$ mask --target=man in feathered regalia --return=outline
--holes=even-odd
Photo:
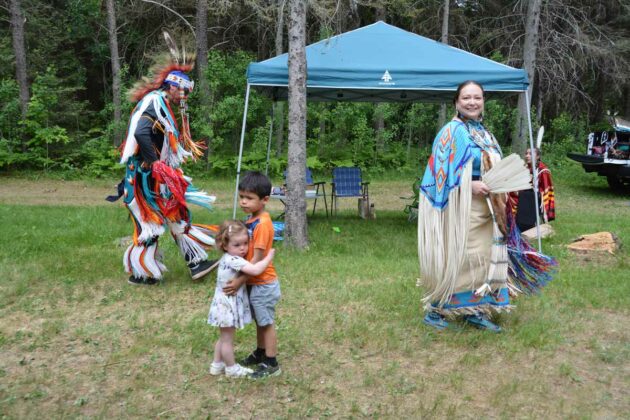
[[[549,168],[540,160],[540,150],[537,146],[537,148],[526,150],[526,162],[530,172],[533,172],[532,161],[532,150],[536,160],[538,188],[539,202],[539,213],[542,223],[547,223],[555,219],[555,196],[553,184]],[[510,200],[509,204],[515,217],[516,223],[521,233],[530,229],[536,226],[536,213],[534,193],[534,189],[514,193],[510,193]]]
[[[121,163],[126,165],[126,175],[124,181],[124,203],[130,212],[134,225],[133,243],[126,250],[123,261],[126,272],[130,274],[129,283],[135,285],[154,285],[161,279],[166,268],[161,262],[158,250],[158,240],[168,227],[188,265],[193,279],[200,279],[215,268],[215,261],[209,261],[206,251],[214,245],[214,232],[212,226],[193,224],[188,204],[193,203],[209,208],[215,197],[195,189],[190,183],[190,178],[184,176],[180,166],[187,158],[195,159],[203,154],[202,145],[192,141],[189,128],[186,101],[188,94],[194,89],[194,83],[187,74],[192,68],[192,58],[180,57],[169,36],[165,34],[173,57],[152,67],[153,79],[144,78],[134,86],[130,93],[131,100],[137,103],[132,113],[122,153]],[[177,104],[180,112],[179,122],[172,109]]]

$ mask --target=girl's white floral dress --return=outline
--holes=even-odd
[[[251,311],[246,290],[244,284],[235,295],[229,296],[223,292],[223,288],[227,282],[239,274],[240,270],[247,262],[245,259],[225,253],[219,262],[216,286],[208,317],[208,324],[219,327],[235,327],[240,329],[252,321]]]

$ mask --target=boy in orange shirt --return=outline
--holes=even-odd
[[[278,375],[282,372],[276,358],[277,354],[277,336],[274,323],[275,317],[275,308],[281,296],[280,287],[275,268],[272,261],[261,275],[252,277],[240,276],[228,282],[223,290],[228,295],[236,292],[246,280],[251,308],[253,312],[257,327],[257,349],[239,363],[246,366],[258,365],[258,369],[252,374],[252,378],[259,378]],[[246,258],[252,264],[261,260],[268,254],[272,247],[274,234],[273,224],[269,214],[265,210],[265,206],[268,202],[272,186],[270,180],[263,174],[257,171],[247,171],[239,183],[239,204],[242,210],[251,215],[245,222],[250,234],[249,248]]]

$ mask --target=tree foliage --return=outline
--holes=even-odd
[[[119,170],[114,146],[116,129],[113,116],[112,79],[105,2],[101,0],[21,0],[31,97],[26,120],[22,123],[8,6],[0,7],[0,18],[8,24],[0,26],[0,170],[64,170],[99,175]],[[566,150],[594,124],[601,124],[608,109],[630,115],[630,5],[627,0],[583,1],[543,0],[532,106],[538,124],[546,125],[550,150]],[[247,63],[272,57],[276,53],[280,0],[221,0],[209,2],[207,31],[208,63],[205,73],[210,95],[191,98],[193,136],[206,139],[211,147],[206,159],[190,166],[190,171],[234,172],[241,127]],[[308,164],[322,170],[341,164],[359,165],[371,171],[415,167],[424,159],[437,127],[438,104],[388,104],[377,107],[366,103],[309,103],[306,135]],[[153,53],[165,50],[159,33],[165,28],[192,42],[193,35],[187,25],[196,25],[196,0],[116,1],[115,6],[123,91],[148,70]],[[524,0],[494,1],[457,0],[450,3],[449,44],[516,67],[522,67],[526,4]],[[436,40],[441,36],[443,0],[326,0],[309,3],[306,34],[309,43],[383,19],[392,24]],[[271,100],[253,92],[250,98],[244,167],[264,169],[271,124]],[[511,144],[515,99],[487,102],[486,121],[504,146]],[[272,151],[270,169],[278,174],[286,165],[286,155]],[[121,99],[124,120],[131,107],[123,93]],[[277,135],[287,138],[286,125]]]

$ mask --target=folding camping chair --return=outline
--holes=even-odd
[[[325,182],[322,181],[318,182],[313,181],[311,170],[307,166],[306,171],[306,182],[305,199],[314,199],[312,214],[313,216],[316,209],[318,198],[322,197],[324,201],[326,216],[328,217],[329,213],[328,211],[326,194],[325,189]],[[278,199],[285,205],[286,194],[283,189],[280,193],[274,193],[269,197]],[[283,174],[286,186],[287,171],[285,170]],[[285,212],[283,212],[279,217],[283,217]]]
[[[408,215],[408,221],[412,222],[416,221],[418,216],[419,210],[419,204],[420,184],[421,178],[416,178],[416,181],[412,185],[413,196],[405,197],[400,197],[401,199],[408,200],[412,200],[411,204],[407,204],[404,209],[404,213]]]
[[[361,169],[357,167],[335,167],[332,172],[332,208],[331,213],[337,214],[337,199],[340,198],[357,197],[365,201],[368,211],[370,207],[369,200],[369,182],[364,182],[362,179]]]

